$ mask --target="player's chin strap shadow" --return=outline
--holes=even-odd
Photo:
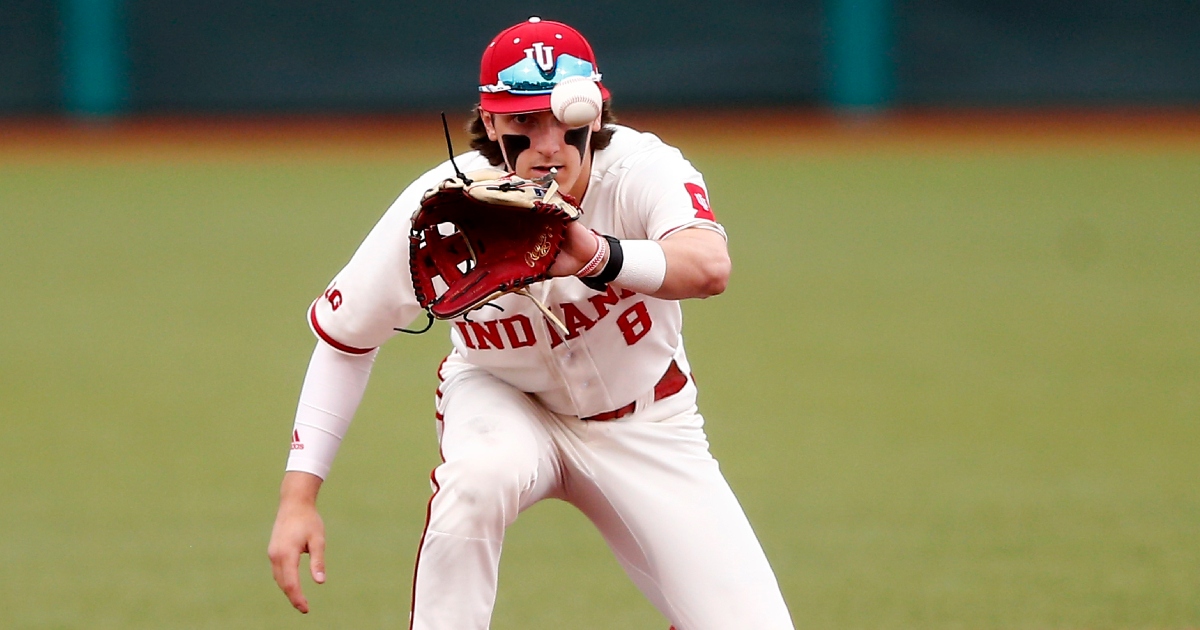
[[[394,328],[393,330],[409,334],[421,334],[428,331],[432,328],[434,321],[434,316],[428,311],[426,311],[427,321],[425,327],[419,330],[410,330],[403,328]]]
[[[565,335],[568,334],[568,330],[561,320],[540,301],[535,297],[526,289],[523,288],[514,292],[530,299],[536,306],[543,315]],[[403,328],[395,328],[392,330],[408,334],[421,334],[429,331],[432,327],[435,319],[432,313],[426,310],[427,322],[425,327],[419,330],[411,330]],[[504,308],[494,303],[488,302],[477,308],[492,307],[504,313]],[[462,316],[466,322],[473,323],[469,316],[469,312]]]
[[[394,328],[393,330],[409,334],[421,334],[428,331],[432,328],[435,319],[431,312],[426,309],[427,322],[424,328],[417,330],[410,330],[402,328]],[[504,312],[504,309],[498,305],[488,302],[477,308],[492,307]],[[469,312],[463,315],[463,319],[468,322],[472,322],[469,317]]]
[[[491,307],[503,312],[506,310],[504,308],[494,303],[489,302],[482,305],[475,310],[481,309],[485,307]],[[474,323],[470,318],[470,312],[463,314],[463,320],[469,323]]]

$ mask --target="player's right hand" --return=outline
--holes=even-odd
[[[592,232],[577,221],[573,221],[567,225],[567,233],[558,256],[549,270],[551,276],[562,276],[575,275],[592,257],[596,253],[598,245],[597,238]]]
[[[308,552],[310,559],[310,571],[313,581],[320,584],[326,581],[324,560],[325,542],[324,524],[315,506],[316,488],[312,487],[311,496],[306,489],[313,481],[292,476],[300,474],[315,480],[319,488],[319,478],[303,473],[287,473],[279,507],[268,548],[268,553],[275,581],[294,607],[302,613],[309,612],[308,602],[303,593],[299,576],[300,556]]]

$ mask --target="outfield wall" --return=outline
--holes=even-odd
[[[78,32],[97,23],[78,11],[109,7],[120,30],[106,34],[120,62],[108,70],[115,110],[136,113],[197,112],[373,112],[465,108],[474,103],[477,56],[494,32],[533,13],[570,22],[587,34],[597,50],[603,72],[621,107],[719,106],[845,103],[837,77],[852,76],[863,55],[878,71],[867,87],[868,100],[897,105],[1200,104],[1200,6],[1193,0],[826,0],[776,0],[748,3],[707,0],[527,3],[519,9],[496,9],[495,3],[463,2],[448,5],[387,0],[211,0],[201,3],[124,0],[5,0],[0,3],[0,114],[52,113],[71,108],[91,55]],[[877,27],[863,17],[879,13]]]

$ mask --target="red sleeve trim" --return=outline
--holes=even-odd
[[[688,226],[677,226],[679,227],[672,228],[666,231],[659,240],[665,239],[665,238],[679,230]]]
[[[713,228],[708,227],[711,223],[712,227],[720,225],[714,221],[712,222],[704,222],[700,223],[694,222],[690,222],[670,229],[663,233],[662,236],[657,240],[662,240],[675,233],[682,230],[698,227],[702,229],[708,229],[712,230]]]
[[[350,354],[358,355],[367,354],[375,348],[368,348],[364,349],[346,345],[336,340],[326,333],[321,327],[318,321],[316,311],[316,301],[314,301],[309,312],[309,319],[312,329],[318,336],[322,340],[332,347],[342,352]]]
[[[442,373],[442,369],[449,357],[449,354],[440,361],[437,367],[436,373],[439,383],[445,381],[445,378]],[[440,397],[440,390],[439,395]]]

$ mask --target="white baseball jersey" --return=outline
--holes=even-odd
[[[682,316],[680,304],[610,287],[606,293],[595,292],[575,277],[554,278],[531,287],[531,292],[554,312],[566,327],[565,335],[552,325],[528,298],[508,293],[492,303],[501,308],[483,308],[451,322],[453,349],[441,370],[446,377],[464,369],[482,369],[518,389],[534,395],[549,411],[585,418],[636,403],[638,409],[653,402],[653,387],[674,359],[686,375],[689,370],[682,342]],[[583,225],[621,239],[661,239],[688,227],[703,227],[725,234],[711,211],[702,175],[676,150],[653,135],[617,125],[609,147],[594,153],[589,185],[581,204]],[[449,160],[418,178],[400,195],[347,264],[310,308],[309,323],[316,334],[336,349],[355,355],[371,351],[421,315],[409,275],[409,227],[424,192],[455,173]],[[490,168],[480,153],[470,152],[455,158],[461,171]],[[690,387],[663,403],[683,410],[694,404],[695,389]]]
[[[436,413],[441,462],[431,474],[432,495],[413,580],[410,630],[487,630],[497,591],[500,556],[505,530],[524,509],[548,497],[568,501],[592,521],[634,583],[678,630],[794,630],[779,585],[743,511],[710,454],[682,341],[682,313],[678,303],[611,287],[604,293],[592,290],[574,276],[543,281],[530,289],[566,326],[561,333],[526,296],[508,294],[450,324],[453,349],[438,370]],[[293,449],[322,444],[322,448],[294,451],[287,467],[323,476],[366,385],[372,350],[421,315],[409,277],[409,221],[425,191],[455,173],[449,161],[421,176],[400,195],[347,265],[311,307],[308,320],[318,336],[348,357],[318,343],[302,393]],[[585,226],[622,239],[661,239],[688,227],[703,227],[725,235],[710,211],[702,177],[679,153],[654,136],[618,126],[608,148],[595,152],[581,220]],[[455,158],[464,172],[489,166],[478,152]],[[306,456],[312,450],[331,454],[324,458]]]

